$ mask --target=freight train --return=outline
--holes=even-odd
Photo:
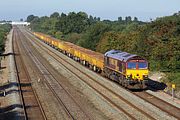
[[[146,60],[140,56],[133,54],[131,54],[117,50],[113,50],[107,51],[104,55],[100,53],[78,46],[69,42],[66,42],[38,32],[33,32],[34,35],[45,43],[58,50],[73,59],[88,67],[94,71],[100,73],[106,77],[112,80],[117,82],[123,86],[129,89],[144,89],[147,87],[146,84],[148,81],[148,72],[149,72],[148,68],[148,64],[147,60]]]

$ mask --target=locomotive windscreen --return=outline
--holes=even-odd
[[[148,67],[148,65],[146,61],[142,60],[137,60],[139,61],[131,60],[133,61],[129,61],[127,64],[127,69],[147,69]]]
[[[146,62],[138,62],[138,68],[141,69],[147,69],[147,67],[148,67]]]
[[[136,69],[136,62],[128,62],[127,65],[127,69]]]

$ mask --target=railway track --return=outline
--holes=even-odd
[[[55,97],[63,107],[68,117],[68,119],[81,119],[85,120],[87,119],[91,119],[92,117],[90,116],[83,110],[81,105],[75,101],[75,100],[72,96],[61,84],[58,80],[57,78],[61,78],[62,77],[57,74],[55,76],[55,73],[49,65],[44,62],[43,57],[42,59],[39,55],[39,53],[34,53],[36,52],[32,51],[32,47],[30,52],[29,55],[39,69],[40,72],[42,77],[41,77],[51,91],[54,95]],[[29,41],[21,41],[21,43],[27,51],[30,51],[30,48],[31,46],[32,45],[25,43]],[[27,39],[22,35],[21,36],[22,38],[20,39]]]
[[[26,120],[31,119],[45,120],[47,119],[41,104],[40,105],[39,99],[37,95],[35,90],[33,89],[31,85],[31,81],[26,67],[23,60],[22,55],[22,51],[21,51],[19,46],[17,42],[18,39],[19,41],[19,36],[17,32],[18,31],[14,31],[13,36],[13,52],[15,55],[14,54],[15,66],[17,74],[17,78],[19,83],[18,84],[20,85],[18,85],[20,93],[22,105],[22,107],[24,111],[24,117]]]
[[[54,53],[48,48],[42,45],[42,43],[40,43],[35,40],[34,41],[35,43],[44,50],[48,52],[47,53],[55,59],[61,63],[62,63],[63,66],[75,75],[81,80],[87,84],[94,90],[99,94],[102,96],[108,101],[117,109],[123,112],[131,119],[136,119],[136,116],[131,113],[130,113],[124,109],[119,105],[115,102],[108,96],[97,88],[92,85],[91,82],[94,82],[107,91],[108,91],[115,96],[120,100],[127,104],[135,110],[140,112],[140,114],[143,114],[146,118],[151,119],[156,119],[152,117],[152,116],[140,109],[139,108],[128,101],[113,91],[99,82],[97,81],[93,78],[80,69],[76,66],[72,64],[63,58],[61,58],[55,53]],[[88,83],[86,80],[82,79],[82,74],[87,77],[89,81]],[[68,67],[67,68],[67,64],[69,67],[69,65],[74,68],[76,68],[76,69],[78,72],[73,71],[73,70]],[[81,74],[79,74],[80,72]]]
[[[139,97],[148,102],[149,103],[151,103],[153,105],[166,112],[170,115],[178,119],[180,119],[180,109],[173,105],[163,100],[162,100],[159,98],[148,93],[144,91],[142,92],[134,92],[132,93]]]

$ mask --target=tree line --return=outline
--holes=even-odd
[[[130,16],[125,17],[124,21],[123,18],[119,16],[118,20],[114,21],[106,20],[101,21],[99,17],[94,17],[84,12],[77,12],[79,13],[72,12],[68,13],[70,14],[66,14],[62,13],[60,14],[57,12],[55,12],[49,16],[37,17],[39,16],[29,15],[27,18],[27,22],[31,22],[31,29],[35,31],[42,32],[53,36],[57,38],[66,40],[90,49],[95,50],[100,38],[104,33],[112,30],[115,31],[121,31],[126,28],[126,26],[133,23],[139,25],[144,23],[140,21],[139,22],[137,16],[136,18],[135,16],[133,20]]]

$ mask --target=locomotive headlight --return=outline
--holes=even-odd
[[[144,78],[148,78],[148,75],[143,75]]]
[[[132,78],[132,74],[128,75],[127,74],[127,78]]]

